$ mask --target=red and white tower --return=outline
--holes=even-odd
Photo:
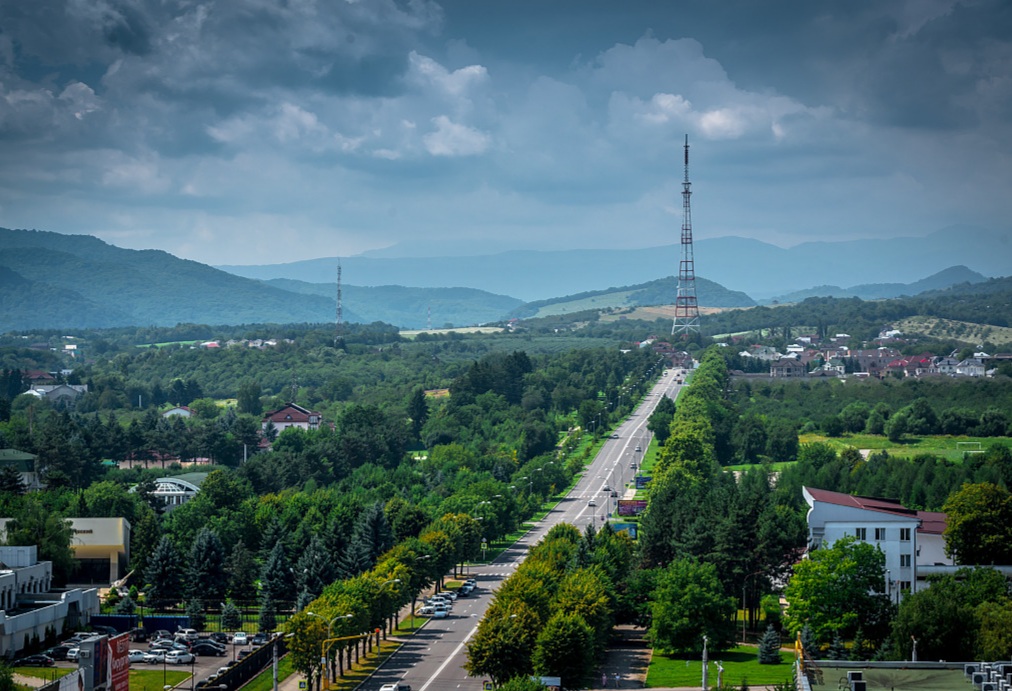
[[[699,314],[696,293],[690,202],[691,192],[688,169],[689,161],[689,151],[688,138],[686,134],[684,150],[683,211],[681,239],[681,257],[679,267],[675,314],[671,335],[699,333]]]

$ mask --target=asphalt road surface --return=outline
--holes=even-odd
[[[455,691],[459,689],[480,689],[483,679],[470,677],[464,669],[467,644],[490,603],[493,593],[526,557],[529,546],[536,544],[553,525],[565,521],[582,529],[589,523],[603,524],[603,511],[612,510],[617,499],[602,488],[607,485],[621,496],[625,482],[631,483],[636,471],[630,465],[639,464],[642,453],[634,451],[638,445],[645,450],[652,435],[645,426],[661,395],[675,398],[680,387],[675,378],[684,379],[677,369],[669,369],[625,422],[615,431],[617,438],[609,439],[571,492],[540,522],[522,538],[489,564],[470,567],[470,574],[479,586],[470,596],[457,598],[449,618],[432,620],[407,640],[361,688],[367,691],[376,691],[384,684],[399,682],[409,684],[413,691]],[[588,505],[592,498],[597,506]]]

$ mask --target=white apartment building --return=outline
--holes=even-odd
[[[885,554],[886,566],[886,592],[894,602],[899,602],[905,593],[918,591],[927,587],[926,574],[919,570],[938,572],[937,567],[953,567],[953,560],[945,555],[943,535],[946,524],[946,514],[939,512],[919,511],[908,509],[895,500],[857,496],[807,487],[803,487],[803,494],[810,508],[807,515],[809,531],[809,551],[828,546],[840,538],[850,536],[878,546]]]

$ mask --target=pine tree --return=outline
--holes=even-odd
[[[850,653],[849,659],[853,661],[861,661],[866,659],[866,649],[867,645],[864,634],[863,629],[859,627],[855,635]]]
[[[780,651],[781,641],[779,635],[770,624],[759,641],[758,654],[758,660],[759,664],[778,664],[781,662]]]
[[[215,603],[221,602],[225,597],[227,586],[224,549],[217,533],[205,526],[197,534],[192,544],[189,557],[188,589],[190,598],[202,598]]]
[[[287,543],[288,537],[288,532],[281,522],[277,515],[273,514],[267,524],[262,531],[260,543],[260,558],[261,562],[266,562],[269,558],[272,550],[278,542]]]
[[[185,609],[185,613],[189,619],[189,627],[203,632],[206,622],[204,612],[204,607],[202,602],[194,598],[187,601]]]
[[[131,534],[130,549],[130,556],[132,567],[140,573],[145,573],[150,558],[162,538],[160,524],[158,518],[154,511],[149,508],[139,507],[140,518],[137,522]]]
[[[261,570],[260,578],[261,584],[261,597],[263,601],[269,601],[272,605],[272,612],[274,603],[293,600],[294,590],[289,562],[283,545],[280,541],[275,544]]]
[[[335,580],[337,576],[335,567],[326,550],[322,540],[318,537],[314,536],[298,561],[295,568],[299,595],[297,600],[296,609],[301,610],[307,604],[321,595],[325,587]]]
[[[411,421],[412,435],[413,439],[420,440],[421,432],[424,425],[428,418],[428,407],[423,388],[416,388],[409,399],[407,413]]]
[[[803,627],[800,634],[801,643],[806,655],[815,658],[819,658],[820,648],[818,643],[815,639],[814,634],[810,626],[806,623]]]
[[[276,626],[275,603],[266,597],[262,599],[262,603],[259,611],[258,622],[259,631],[266,632],[273,632]]]
[[[368,568],[372,567],[380,555],[392,548],[394,542],[393,533],[386,518],[382,504],[377,502],[364,510],[356,524],[352,540],[353,545],[357,542],[362,543],[368,556]]]
[[[830,646],[827,652],[827,659],[834,660],[846,660],[848,656],[848,653],[845,645],[838,632],[836,633]]]
[[[149,605],[157,609],[163,609],[178,603],[182,596],[181,577],[182,570],[179,556],[171,541],[167,536],[163,536],[148,561],[145,577],[148,584],[146,595],[146,600]]]
[[[21,473],[15,466],[10,465],[0,468],[0,493],[8,493],[16,495],[23,495],[27,489],[22,477]]]
[[[118,614],[123,614],[130,615],[134,613],[136,606],[136,604],[129,594],[120,600],[116,605],[114,611]]]
[[[253,553],[245,545],[241,538],[233,548],[227,562],[226,570],[228,582],[227,592],[230,597],[242,600],[252,600],[255,596],[255,584],[258,574],[258,570]]]
[[[225,630],[238,630],[242,624],[242,620],[241,613],[236,605],[231,600],[226,602],[222,610],[221,619],[221,627]]]

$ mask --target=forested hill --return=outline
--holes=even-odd
[[[959,284],[975,284],[985,282],[987,277],[964,266],[960,265],[951,267],[920,280],[910,283],[878,283],[857,285],[847,288],[836,286],[820,286],[779,296],[768,302],[799,302],[810,297],[830,297],[843,298],[856,297],[866,300],[884,299],[905,296],[916,296],[929,291],[943,290]]]
[[[0,229],[0,332],[35,329],[100,328],[132,326],[171,326],[189,323],[228,325],[255,323],[329,323],[335,319],[335,285],[286,280],[269,283],[242,277],[157,250],[127,250],[110,245],[94,237],[30,230]],[[362,323],[381,321],[404,327],[425,327],[430,313],[433,325],[467,325],[500,319],[522,303],[517,299],[470,289],[421,289],[386,286],[374,288],[344,287],[344,320]]]
[[[674,304],[677,293],[677,278],[671,276],[636,285],[584,292],[573,295],[528,303],[514,311],[511,316],[522,318],[577,312],[588,309],[661,305]],[[696,278],[697,300],[701,307],[753,307],[757,303],[744,292],[730,290],[715,282],[704,278]]]
[[[430,321],[435,328],[450,324],[458,326],[498,321],[522,303],[519,299],[470,288],[411,288],[397,285],[368,287],[344,285],[342,289],[342,304],[345,320],[366,323],[378,321],[410,328],[422,328]],[[287,279],[274,279],[265,282],[270,285],[296,293],[333,297],[336,290],[336,283],[311,283]]]
[[[38,231],[0,229],[0,265],[6,269],[1,331],[40,328],[74,328],[191,323],[230,324],[260,322],[317,322],[333,320],[334,301],[314,296],[299,296],[251,279],[242,278],[193,261],[183,260],[161,251],[120,249],[93,237]]]
[[[845,332],[859,339],[873,338],[884,326],[913,316],[932,317],[988,326],[1007,327],[1012,325],[1012,277],[1001,277],[981,283],[962,284],[943,290],[927,292],[916,297],[876,301],[866,301],[856,298],[809,298],[798,304],[730,311],[708,316],[704,323],[704,330],[709,334],[735,333],[765,329],[803,326],[817,329],[825,333]]]

